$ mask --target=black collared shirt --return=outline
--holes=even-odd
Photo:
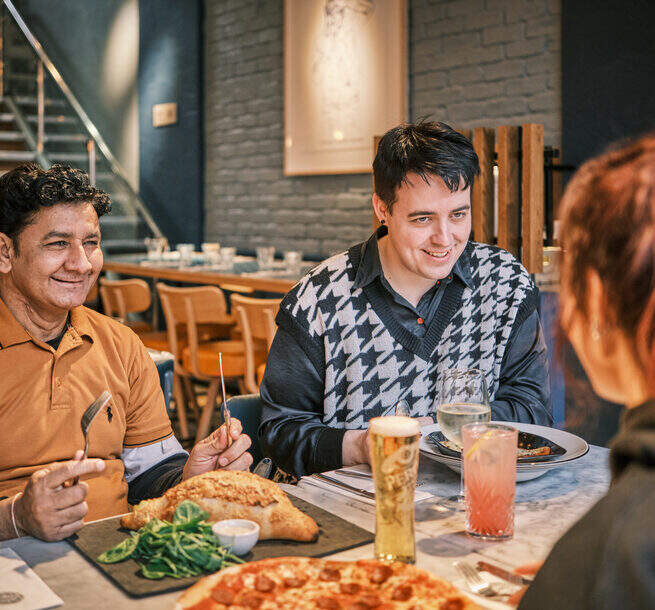
[[[340,468],[342,464],[342,443],[345,430],[328,427],[322,422],[325,379],[325,366],[314,363],[292,334],[279,327],[270,350],[260,391],[264,405],[259,433],[262,451],[287,472],[299,476]],[[511,328],[499,376],[499,386],[491,403],[492,419],[539,424],[549,426],[553,424],[548,367],[547,350],[537,310]],[[386,288],[382,292],[393,315],[405,328],[416,334],[424,333],[437,313],[448,281],[470,282],[472,277],[466,250],[455,263],[450,280],[436,284],[424,294],[416,308],[393,290],[383,275],[376,240],[387,232],[385,226],[362,245],[361,274],[356,275],[356,286],[378,281]],[[423,325],[417,322],[417,316],[424,319]]]
[[[453,281],[459,281],[470,287],[472,282],[468,256],[465,250],[455,263],[451,272],[446,278],[435,280],[434,285],[423,294],[416,307],[393,289],[384,275],[379,255],[378,240],[387,234],[387,228],[382,226],[363,246],[360,264],[353,284],[353,288],[361,288],[373,282],[379,282],[388,294],[388,303],[393,312],[395,318],[407,329],[419,337],[423,337],[436,313],[447,285]]]

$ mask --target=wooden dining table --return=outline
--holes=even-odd
[[[194,257],[189,264],[183,264],[178,260],[149,260],[145,255],[116,255],[105,258],[103,271],[133,277],[149,278],[174,282],[222,286],[240,286],[260,291],[284,294],[289,291],[302,276],[317,263],[303,262],[299,273],[288,273],[282,261],[275,261],[271,269],[259,269],[256,257],[236,256],[233,264],[229,267],[207,264],[201,256]]]
[[[428,570],[437,576],[452,581],[470,595],[453,565],[459,559],[474,564],[481,559],[509,569],[526,563],[544,559],[558,538],[605,493],[609,485],[608,450],[593,445],[585,456],[555,468],[539,478],[517,484],[515,534],[512,539],[500,542],[487,542],[467,537],[464,531],[464,514],[444,509],[439,503],[440,498],[453,495],[459,487],[459,475],[422,455],[419,467],[419,488],[432,495],[415,504],[416,524],[417,566]],[[0,542],[0,548],[12,548],[64,602],[66,609],[113,610],[117,608],[147,610],[173,608],[180,591],[138,599],[128,597],[71,546],[65,541],[48,543],[29,537]],[[333,489],[324,489],[302,482],[299,486],[283,485],[285,491],[317,505],[369,531],[374,532],[374,505]],[[338,553],[331,557],[347,560],[373,557],[373,544],[368,544]],[[506,608],[502,600],[474,598],[483,608]]]

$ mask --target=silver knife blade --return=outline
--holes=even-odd
[[[476,567],[478,571],[485,571],[504,580],[513,584],[524,586],[532,584],[532,580],[521,575],[514,573],[495,565],[482,561],[477,561]]]
[[[358,494],[370,499],[375,499],[375,494],[367,490],[358,488],[343,482],[337,479],[320,473],[317,473],[312,476],[320,480],[322,480],[336,486],[353,493]]]

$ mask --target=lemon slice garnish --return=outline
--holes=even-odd
[[[489,430],[482,434],[474,443],[465,454],[464,459],[468,458],[479,449],[481,443],[487,440],[493,436],[494,430]]]

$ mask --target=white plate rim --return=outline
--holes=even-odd
[[[582,438],[569,432],[555,428],[551,428],[535,424],[516,422],[498,421],[494,420],[490,423],[511,425],[522,431],[535,433],[561,445],[557,438],[552,437],[554,432],[556,437],[563,437],[580,444],[580,449],[567,456],[569,449],[560,459],[556,458],[547,461],[517,464],[517,470],[529,470],[542,469],[547,470],[583,457],[589,452],[589,444]],[[420,452],[426,455],[426,457],[440,461],[457,463],[461,462],[461,458],[454,457],[436,453],[431,449],[425,438],[431,432],[441,430],[437,423],[421,427]]]

